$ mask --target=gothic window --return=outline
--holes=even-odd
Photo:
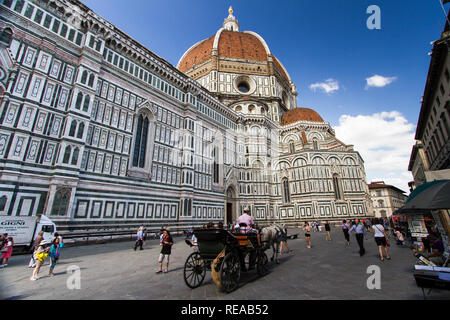
[[[84,70],[82,74],[81,81],[81,83],[85,84],[87,80],[87,76],[88,74],[86,70]]]
[[[78,128],[77,134],[77,138],[82,139],[84,131],[84,128],[85,126],[83,122],[81,122]]]
[[[76,109],[80,109],[81,108],[82,98],[83,100],[83,95],[80,91],[77,95],[75,106]]]
[[[70,198],[70,193],[71,193],[70,189],[62,189],[57,191],[54,198],[53,205],[51,213],[52,216],[62,216],[66,215],[67,210]]]
[[[287,178],[285,178],[282,180],[283,192],[283,199],[284,203],[290,203],[290,197],[289,182]]]
[[[317,140],[313,140],[313,148],[314,150],[318,150],[318,141]]]
[[[342,200],[342,191],[340,187],[338,174],[333,174],[333,185],[334,189],[335,197],[337,200]]]
[[[87,112],[89,107],[90,100],[90,96],[88,95],[86,95],[84,99],[83,107],[83,111]]]
[[[6,206],[7,198],[4,194],[1,198],[0,196],[0,211],[4,211]]]
[[[218,154],[218,152],[217,147],[214,147],[213,152],[213,156],[214,160],[213,165],[213,182],[215,183],[219,183],[219,165],[217,160]]]
[[[133,157],[133,166],[143,168],[145,167],[145,160],[147,143],[148,129],[149,125],[149,121],[148,117],[144,117],[141,113],[138,118],[135,141]]]
[[[94,74],[90,74],[88,84],[88,86],[93,87],[94,83]]]
[[[289,145],[290,153],[295,153],[295,147],[294,142],[290,142]]]
[[[79,153],[79,148],[76,147],[73,152],[72,157],[71,164],[73,165],[77,165]]]
[[[63,158],[63,163],[68,164],[69,162],[69,160],[71,152],[71,148],[70,146],[66,146]]]
[[[77,126],[77,122],[76,120],[72,120],[71,125],[69,131],[69,136],[74,137],[75,135],[76,128]]]

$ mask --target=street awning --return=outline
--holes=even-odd
[[[450,209],[450,180],[438,180],[430,182],[421,185],[414,190],[407,199],[406,204],[395,212],[394,214],[400,214],[429,213],[434,210]]]

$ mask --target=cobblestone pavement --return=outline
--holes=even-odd
[[[48,260],[42,268],[39,281],[29,281],[33,269],[28,268],[29,255],[12,256],[8,267],[0,270],[0,298],[5,299],[191,299],[195,300],[212,299],[254,299],[258,300],[291,299],[423,299],[422,291],[416,286],[412,273],[414,264],[416,260],[409,249],[405,247],[390,246],[392,260],[381,262],[378,257],[377,249],[372,234],[365,243],[367,254],[361,258],[358,253],[358,246],[352,234],[350,247],[346,247],[342,232],[337,228],[332,230],[332,241],[325,241],[325,232],[312,232],[312,249],[306,248],[304,234],[301,229],[290,229],[289,234],[299,233],[299,239],[290,240],[288,244],[294,252],[280,256],[280,265],[272,264],[268,275],[260,279],[253,270],[242,275],[239,289],[230,294],[221,293],[212,281],[210,273],[206,275],[203,285],[193,290],[187,287],[183,279],[183,268],[186,258],[192,251],[184,242],[184,238],[175,238],[168,274],[155,274],[160,247],[158,240],[147,241],[143,251],[132,251],[133,242],[120,242],[63,248],[60,260],[56,266],[54,278],[48,276]],[[381,269],[381,290],[369,290],[365,284],[369,275],[366,268],[371,265],[378,265]],[[68,267],[77,265],[81,271],[81,289],[69,290],[66,284],[69,275],[66,271]],[[434,299],[450,299],[450,292],[434,290],[427,298]]]

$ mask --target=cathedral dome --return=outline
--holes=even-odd
[[[250,31],[239,31],[239,26],[238,22],[232,14],[232,10],[230,7],[230,14],[225,20],[222,28],[217,31],[216,34],[195,44],[185,52],[177,64],[177,68],[195,79],[203,74],[203,70],[210,69],[217,69],[230,68],[225,72],[231,72],[241,74],[259,74],[263,73],[273,75],[276,73],[290,85],[291,80],[286,70],[277,58],[273,55],[264,39],[257,33]],[[255,62],[255,68],[239,65],[239,62],[246,64],[250,62]],[[233,62],[228,67],[226,62]]]
[[[309,108],[304,108],[298,107],[291,110],[290,110],[283,115],[281,121],[281,125],[285,126],[296,122],[299,121],[320,122],[324,122],[324,121],[320,115],[315,111]]]

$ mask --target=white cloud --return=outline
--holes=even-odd
[[[354,116],[346,115],[342,115],[339,120],[339,125],[334,127],[337,138],[341,140],[345,143],[354,145],[354,149],[360,153],[365,163],[366,174],[368,182],[378,180],[382,180],[389,184],[394,185],[407,192],[409,191],[407,183],[413,179],[411,173],[407,171],[411,150],[414,143],[415,126],[411,123],[398,111],[392,111],[390,112],[383,112],[370,115],[360,115]]]
[[[365,79],[367,83],[365,88],[367,91],[368,87],[383,87],[389,84],[398,78],[396,77],[385,77],[378,75],[374,75],[374,76]]]
[[[338,81],[330,78],[330,79],[325,80],[325,82],[319,83],[315,83],[310,85],[309,87],[312,91],[321,90],[328,94],[332,93],[340,89]]]

